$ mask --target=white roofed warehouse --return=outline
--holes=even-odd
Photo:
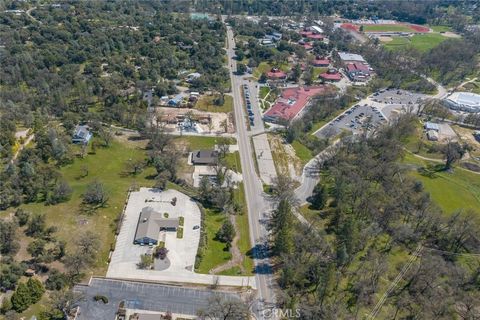
[[[444,101],[451,109],[474,113],[476,112],[480,112],[480,95],[478,94],[467,92],[456,92],[447,97]]]

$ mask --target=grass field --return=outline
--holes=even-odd
[[[234,151],[236,152],[228,153],[226,154],[225,159],[226,163],[226,167],[238,173],[242,173],[240,155],[238,151]]]
[[[259,67],[254,68],[253,72],[253,76],[257,78],[259,78],[262,73],[266,73],[270,71],[273,67],[272,65],[267,62],[262,62],[257,66]],[[279,69],[285,72],[289,71],[289,66],[286,62],[279,67]]]
[[[381,24],[377,25],[373,24],[369,24],[367,25],[363,25],[363,31],[366,32],[411,32],[413,31],[409,26],[400,24]]]
[[[181,144],[183,143],[188,145],[191,150],[194,149],[213,149],[215,145],[216,145],[219,138],[215,137],[190,136],[185,136],[176,138],[175,139],[176,142]],[[228,138],[230,142],[230,144],[236,144],[236,139],[234,138]]]
[[[207,236],[207,244],[203,252],[203,257],[199,266],[196,271],[200,273],[208,273],[211,269],[223,264],[230,260],[233,257],[227,249],[225,244],[215,239],[216,234],[228,216],[218,210],[206,209],[205,225]],[[253,274],[253,261],[249,255],[251,248],[249,233],[248,215],[246,209],[246,205],[243,184],[240,184],[234,194],[235,198],[243,207],[243,214],[235,216],[237,226],[239,233],[239,240],[238,244],[240,251],[244,256],[243,265],[245,271],[244,275],[249,275]],[[240,265],[220,273],[226,275],[237,275],[241,274],[241,269]]]
[[[211,112],[220,112],[225,113],[232,112],[233,110],[233,99],[232,97],[228,95],[224,95],[224,104],[220,106],[215,105],[214,101],[216,97],[216,95],[205,95],[200,98],[197,102],[195,106],[195,109],[202,111]]]
[[[216,238],[216,234],[221,227],[224,222],[228,217],[222,212],[210,209],[205,209],[205,229],[207,236],[207,244],[203,253],[203,257],[199,266],[196,272],[201,273],[207,273],[213,268],[226,262],[231,259],[231,254],[226,248],[226,244],[214,239]]]
[[[411,37],[393,37],[392,41],[384,43],[384,46],[389,49],[395,50],[403,48],[410,46],[419,50],[423,52],[430,50],[438,45],[442,42],[448,39],[448,38],[440,34],[432,33],[425,34],[417,34]]]
[[[429,192],[432,198],[446,214],[450,214],[457,210],[464,209],[472,209],[480,214],[480,175],[472,173],[462,169],[457,166],[452,172],[435,172],[430,176],[422,175],[414,169],[411,173],[414,177],[422,182],[427,192]],[[412,164],[418,167],[422,167],[432,165],[432,163],[415,157],[411,154],[407,154],[402,163]]]
[[[329,68],[323,67],[313,67],[313,78],[314,80],[318,79],[319,75],[329,70],[327,69]]]
[[[67,202],[51,206],[47,206],[42,203],[34,203],[22,205],[25,210],[46,215],[47,224],[56,226],[59,230],[55,233],[58,238],[67,241],[67,250],[71,248],[73,244],[72,239],[77,238],[80,233],[91,230],[100,237],[101,246],[98,248],[99,254],[95,265],[87,275],[104,275],[108,265],[108,254],[114,243],[114,236],[115,220],[122,211],[128,190],[132,185],[145,186],[153,186],[153,180],[146,178],[154,173],[154,169],[150,168],[136,176],[131,176],[124,173],[125,163],[131,159],[145,159],[145,150],[118,142],[113,142],[109,148],[97,148],[96,154],[89,154],[83,159],[78,158],[71,164],[59,169],[73,190],[72,198]],[[85,191],[88,184],[96,180],[103,183],[109,195],[109,200],[105,208],[100,208],[92,213],[81,212],[82,195]],[[88,169],[87,177],[82,177],[83,168]],[[87,224],[80,223],[83,219]]]
[[[297,140],[294,140],[291,144],[294,149],[297,156],[302,162],[304,164],[308,162],[309,160],[313,158],[312,152],[304,145]]]
[[[236,221],[240,234],[240,238],[238,243],[240,251],[244,255],[243,266],[247,275],[252,275],[254,270],[254,264],[250,254],[252,247],[250,240],[249,227],[247,207],[245,196],[244,186],[242,182],[238,188],[235,192],[235,196],[237,201],[242,204],[243,208],[243,214],[236,216]]]

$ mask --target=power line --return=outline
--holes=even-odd
[[[375,306],[371,312],[366,318],[374,320],[388,297],[395,289],[398,284],[403,278],[407,272],[408,272],[415,261],[421,254],[423,248],[422,244],[419,244],[413,254],[409,259],[407,263],[396,277],[390,286],[385,292]]]

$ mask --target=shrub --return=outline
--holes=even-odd
[[[105,304],[107,304],[109,300],[108,299],[106,296],[102,295],[95,295],[94,297],[94,301],[101,301]]]
[[[17,219],[19,226],[24,226],[28,221],[30,217],[30,213],[29,212],[19,208],[19,209],[16,210],[15,215],[15,216]]]

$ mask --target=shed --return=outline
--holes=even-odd
[[[438,133],[439,129],[440,129],[438,124],[436,123],[430,122],[426,122],[424,126],[425,130],[430,131],[430,130],[437,131]]]
[[[439,137],[438,132],[434,130],[430,130],[428,131],[427,132],[427,136],[428,140],[433,141],[438,141]]]

